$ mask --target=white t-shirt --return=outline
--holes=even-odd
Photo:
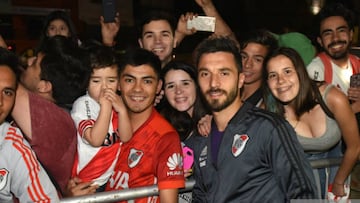
[[[332,71],[332,80],[331,84],[332,84],[340,89],[346,94],[350,85],[350,78],[353,73],[352,67],[349,59],[348,61],[347,68],[342,68],[338,66],[331,61]],[[320,57],[316,56],[307,67],[307,71],[310,77],[314,80],[319,81],[323,81],[325,80],[325,76],[324,65],[321,60]]]

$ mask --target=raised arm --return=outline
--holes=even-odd
[[[215,30],[214,34],[216,35],[223,36],[228,36],[232,38],[233,40],[237,41],[235,35],[231,29],[221,16],[214,5],[212,1],[213,0],[195,0],[195,1],[202,9],[207,16],[215,17],[216,19]]]
[[[235,35],[231,29],[221,16],[214,5],[212,1],[213,0],[195,0],[196,3],[201,7],[207,17],[208,16],[214,17],[216,18],[215,29],[214,35],[221,36],[227,36],[234,40],[238,42]],[[187,29],[186,25],[186,21],[193,18],[193,17],[199,15],[194,13],[189,12],[185,14],[183,14],[180,16],[175,34],[175,42],[174,47],[177,47],[186,36],[196,33],[196,29],[190,29],[192,30]]]
[[[86,128],[82,135],[85,140],[90,144],[95,147],[98,147],[102,145],[108,133],[109,126],[111,121],[112,110],[112,106],[111,101],[106,98],[108,93],[106,92],[113,92],[113,90],[109,89],[105,89],[107,90],[102,90],[100,96],[99,100],[100,108],[99,114],[94,123],[92,127]]]
[[[126,108],[124,103],[123,102],[121,97],[114,92],[111,92],[108,97],[112,104],[113,109],[118,113],[118,132],[120,139],[122,142],[126,142],[130,140],[132,136],[133,132],[133,130],[129,116]]]
[[[179,19],[175,33],[174,48],[177,47],[186,36],[191,35],[196,33],[196,29],[187,29],[187,20],[192,19],[192,18],[197,16],[197,14],[190,12],[185,13],[187,14],[182,14]]]
[[[111,22],[107,23],[104,22],[104,17],[102,16],[100,16],[100,23],[101,27],[102,41],[104,45],[109,46],[113,46],[116,44],[115,39],[115,38],[119,31],[120,27],[120,17],[119,13],[116,13],[115,22]]]

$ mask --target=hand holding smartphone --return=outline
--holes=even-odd
[[[102,0],[103,13],[104,21],[105,23],[114,22],[115,22],[116,10],[116,0]]]
[[[355,74],[351,76],[350,79],[350,87],[360,87],[360,74]]]
[[[194,28],[198,31],[202,31],[213,32],[215,31],[215,21],[216,21],[215,17],[203,16],[196,16],[198,17],[194,17],[192,20],[188,20],[187,23],[187,29],[191,29]]]

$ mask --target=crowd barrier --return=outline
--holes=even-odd
[[[128,189],[121,190],[108,192],[102,192],[91,195],[87,195],[75,197],[65,198],[61,199],[61,203],[95,203],[115,202],[143,197],[150,196],[158,195],[158,190],[157,185],[148,186]],[[314,160],[310,161],[312,168],[325,168],[341,164],[342,158],[333,158],[331,159],[324,159]],[[191,191],[195,183],[193,179],[186,182],[185,188],[184,188],[179,191],[181,193]]]

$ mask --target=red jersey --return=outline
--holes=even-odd
[[[182,151],[179,136],[174,128],[154,109],[152,113],[148,119],[133,135],[132,139],[128,142],[123,144],[119,158],[114,170],[114,172],[107,185],[106,190],[107,191],[146,186],[157,184],[160,191],[161,189],[183,188],[185,185],[185,181],[183,172],[182,155]],[[149,202],[160,202],[159,197],[154,196],[152,197],[147,197],[135,200],[136,203]]]

